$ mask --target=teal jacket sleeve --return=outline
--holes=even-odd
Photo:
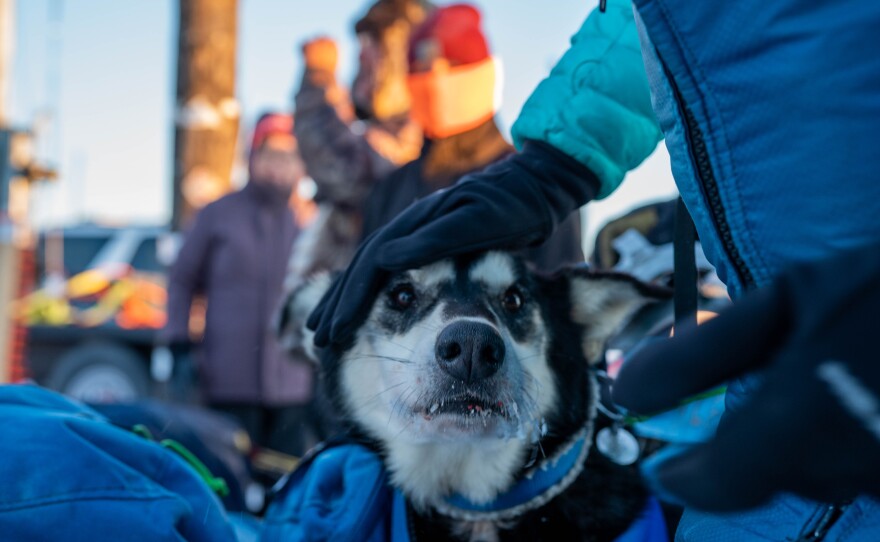
[[[571,46],[546,78],[538,86],[526,102],[512,129],[513,141],[519,149],[527,139],[545,142],[573,157],[592,171],[600,181],[599,199],[607,196],[617,188],[628,171],[635,168],[651,153],[663,137],[652,108],[651,99],[631,4],[629,0],[608,0],[605,14],[594,10],[571,41]]]

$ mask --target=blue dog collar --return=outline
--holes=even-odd
[[[516,518],[528,511],[541,507],[568,488],[581,473],[591,446],[592,422],[590,422],[571,438],[554,456],[545,459],[528,472],[509,489],[488,503],[475,503],[458,494],[450,495],[444,502],[435,504],[434,508],[441,514],[457,519],[470,521],[487,520],[503,520]]]

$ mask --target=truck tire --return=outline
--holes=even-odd
[[[88,343],[74,348],[59,358],[46,381],[47,387],[79,400],[92,403],[129,402],[148,397],[150,388],[150,381],[145,361],[140,358],[137,353],[126,347],[110,343]]]

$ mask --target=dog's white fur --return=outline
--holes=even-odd
[[[446,495],[457,493],[476,503],[488,502],[513,483],[515,474],[524,461],[526,452],[526,441],[522,439],[487,439],[477,441],[409,443],[405,441],[388,448],[388,464],[393,484],[402,489],[416,507],[424,509],[434,502],[439,502]]]
[[[496,252],[488,253],[470,269],[468,277],[471,282],[481,282],[489,289],[496,292],[502,292],[516,281],[516,275],[510,257],[504,253]]]
[[[422,286],[427,289],[434,289],[444,282],[453,280],[455,277],[455,270],[453,264],[447,260],[433,263],[418,269],[406,271],[413,282]]]

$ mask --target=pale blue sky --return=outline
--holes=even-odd
[[[171,118],[173,103],[176,36],[176,0],[17,0],[11,114],[14,121],[24,126],[42,120],[41,153],[60,166],[61,176],[56,186],[39,191],[34,199],[36,218],[42,223],[68,222],[83,218],[118,221],[161,222],[169,217],[173,130]],[[325,33],[339,40],[341,48],[341,75],[350,82],[357,53],[351,28],[354,20],[364,12],[369,0],[239,0],[238,98],[243,112],[243,133],[247,133],[254,118],[263,110],[288,108],[302,66],[297,45],[308,37]],[[551,3],[528,0],[481,0],[473,3],[481,7],[493,52],[503,60],[505,76],[504,99],[500,117],[505,133],[531,91],[565,50],[569,39],[596,3],[591,0],[555,0]],[[622,210],[634,201],[671,193],[668,158],[657,152],[622,190],[608,202],[595,206],[591,223]]]

